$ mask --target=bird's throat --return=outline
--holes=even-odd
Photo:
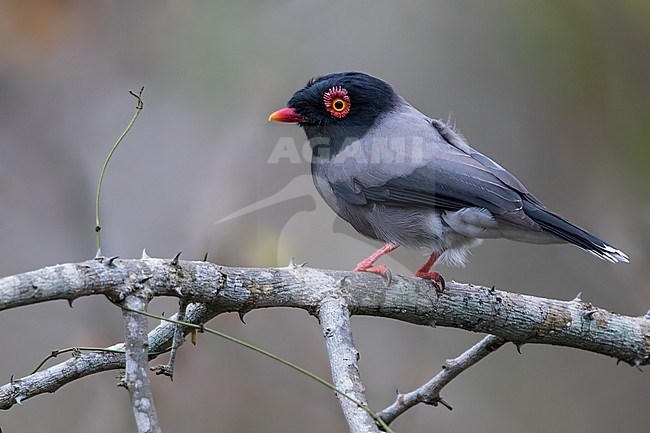
[[[309,126],[305,125],[304,129],[312,150],[312,157],[315,159],[330,160],[348,146],[363,137],[366,131],[361,128],[356,128],[336,126],[331,125],[327,126]]]

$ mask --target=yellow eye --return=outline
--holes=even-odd
[[[333,110],[337,112],[341,112],[345,110],[347,108],[348,104],[347,102],[340,98],[337,98],[333,100],[331,105]]]
[[[323,100],[326,109],[332,116],[340,119],[345,117],[349,113],[351,106],[350,98],[346,89],[341,86],[334,86],[324,93]]]

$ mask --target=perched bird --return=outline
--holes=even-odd
[[[342,72],[311,79],[305,87],[295,92],[285,107],[271,114],[268,120],[296,123],[305,131],[312,149],[311,170],[316,189],[328,205],[360,234],[385,243],[380,249],[357,265],[354,270],[378,273],[390,280],[390,271],[384,266],[374,265],[379,258],[401,246],[426,248],[432,251],[429,260],[415,273],[417,277],[433,280],[440,289],[444,288],[444,278],[430,269],[438,259],[453,265],[463,265],[470,249],[488,238],[503,238],[536,244],[571,243],[601,259],[611,262],[629,262],[625,253],[547,209],[522,183],[497,163],[469,146],[465,138],[447,123],[430,118],[413,107],[386,82],[361,72]]]

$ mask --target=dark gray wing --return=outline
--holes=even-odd
[[[422,207],[433,207],[440,210],[454,211],[468,207],[478,207],[487,209],[498,219],[523,227],[538,231],[542,228],[527,216],[524,210],[520,193],[506,185],[487,169],[470,157],[462,156],[456,159],[433,159],[425,166],[417,168],[410,173],[391,178],[387,177],[382,183],[377,184],[375,175],[372,182],[366,182],[368,173],[361,173],[356,177],[343,181],[329,182],[338,198],[355,205],[381,204],[389,206]]]
[[[388,206],[427,207],[453,211],[468,207],[478,207],[488,209],[497,219],[539,232],[542,228],[524,212],[523,199],[543,209],[543,205],[513,176],[496,163],[468,146],[463,138],[442,122],[430,121],[424,130],[419,127],[418,141],[411,137],[396,144],[378,141],[376,134],[374,144],[367,141],[353,144],[333,160],[327,175],[330,185],[338,198],[354,205],[383,204]]]

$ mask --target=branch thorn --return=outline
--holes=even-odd
[[[439,403],[451,411],[452,409],[453,411],[453,407],[446,402],[445,400],[438,396],[437,403]],[[434,405],[437,406],[437,404]]]
[[[143,275],[145,276],[140,276],[138,279],[138,283],[142,284],[143,283],[153,278],[153,275]]]
[[[147,254],[146,249],[145,247],[142,252],[141,260],[145,260],[150,259],[152,258]]]
[[[183,251],[179,251],[173,258],[171,261],[171,265],[176,266],[178,265],[180,256],[181,256],[182,252]]]
[[[109,267],[115,266],[113,262],[120,256],[112,256],[105,261],[105,265]]]
[[[596,312],[596,310],[592,310],[590,311],[586,311],[582,313],[582,317],[586,320],[593,320],[593,317]]]
[[[582,302],[582,292],[578,292],[574,299],[570,302],[578,303]]]

